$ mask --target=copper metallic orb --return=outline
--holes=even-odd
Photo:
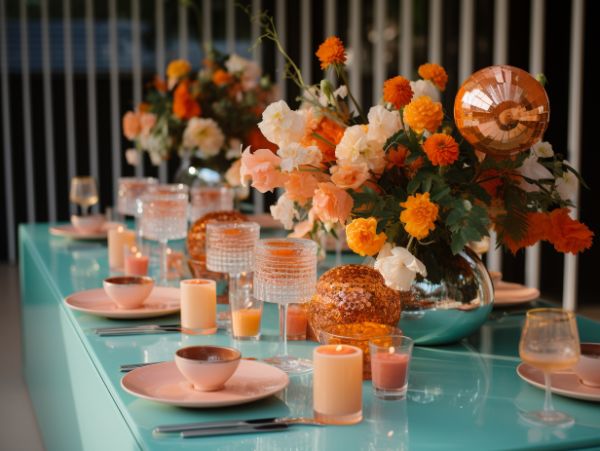
[[[457,93],[454,106],[454,115],[457,128],[464,138],[479,151],[498,156],[508,156],[529,148],[541,139],[547,127],[550,112],[548,96],[542,85],[526,71],[512,66],[501,65],[487,67],[476,72],[465,81]]]

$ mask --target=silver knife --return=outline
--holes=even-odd
[[[157,324],[130,325],[125,326],[107,327],[93,329],[94,333],[99,333],[121,331],[126,331],[142,329],[143,330],[152,330],[164,328],[169,328],[182,327],[179,323],[175,324],[164,324],[166,325]]]
[[[270,432],[281,432],[288,429],[288,425],[284,423],[268,423],[270,424],[252,426],[252,425],[245,426],[218,428],[185,431],[180,433],[181,438],[192,438],[212,436],[227,435],[250,434]]]
[[[288,425],[297,424],[319,426],[323,425],[319,421],[313,418],[298,417],[294,418],[283,417],[279,418],[265,418],[245,420],[230,420],[210,422],[184,423],[186,424],[166,425],[158,426],[154,428],[153,432],[158,434],[163,433],[171,433],[191,431],[196,431],[213,429],[230,428],[249,427],[262,426],[270,424],[283,424]]]

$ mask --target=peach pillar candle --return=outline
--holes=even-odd
[[[308,322],[307,314],[303,305],[299,304],[292,304],[288,306],[287,319],[287,335],[289,340],[305,340]]]
[[[371,356],[372,382],[377,388],[386,389],[400,389],[406,386],[407,382],[408,367],[410,358],[409,354],[397,354],[392,351],[387,353],[380,352],[376,353]]]
[[[313,403],[315,419],[331,424],[353,424],[362,421],[362,394],[363,354],[361,349],[353,346],[345,345],[322,345],[313,350]]]
[[[180,282],[181,309],[181,326],[184,333],[197,335],[204,334],[213,334],[217,332],[216,315],[216,285],[215,281],[206,279],[189,279]]]
[[[149,263],[149,256],[143,255],[139,252],[135,252],[125,256],[124,267],[124,271],[126,275],[134,275],[143,276],[147,275]]]
[[[123,270],[124,264],[124,251],[126,245],[130,247],[135,245],[136,238],[135,231],[131,230],[128,230],[122,226],[108,230],[108,252],[109,268],[117,270]]]
[[[232,333],[235,338],[254,337],[258,336],[260,332],[261,315],[262,315],[261,309],[257,308],[243,308],[238,310],[232,310],[231,314],[232,322]]]

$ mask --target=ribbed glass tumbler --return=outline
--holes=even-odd
[[[301,374],[312,370],[312,361],[290,356],[287,347],[287,313],[288,305],[292,303],[303,303],[309,301],[316,289],[317,271],[317,244],[313,241],[305,239],[281,238],[259,240],[257,245],[255,257],[254,290],[254,296],[264,301],[279,304],[280,330],[280,355],[265,360],[269,363],[290,374]]]
[[[206,231],[206,254],[207,270],[229,274],[229,301],[232,320],[232,336],[237,339],[258,339],[260,335],[260,320],[262,312],[262,301],[253,298],[249,289],[243,281],[247,280],[246,274],[253,271],[255,250],[260,234],[260,226],[253,222],[207,222]]]

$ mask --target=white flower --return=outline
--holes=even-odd
[[[218,154],[224,143],[225,139],[224,135],[217,123],[213,119],[197,118],[191,118],[183,134],[183,147],[190,149],[197,148],[204,157],[210,157]]]
[[[299,112],[291,110],[285,101],[281,100],[269,105],[264,111],[262,115],[262,121],[257,125],[265,137],[271,142],[281,147],[286,144],[292,142],[300,142],[304,135],[305,131],[306,119],[304,115]]]
[[[367,135],[368,141],[373,141],[383,146],[388,139],[402,128],[402,124],[399,112],[397,111],[390,111],[381,105],[376,105],[378,106],[371,107],[368,114],[368,123],[369,123]]]
[[[440,93],[436,86],[432,82],[428,80],[419,80],[415,81],[411,81],[410,84],[413,94],[412,101],[422,96],[427,96],[431,98],[435,102],[441,102]]]
[[[270,207],[271,214],[273,218],[280,221],[283,225],[286,230],[291,230],[294,225],[294,219],[298,219],[298,214],[294,207],[294,202],[285,194],[278,198],[277,204]]]
[[[243,90],[246,91],[256,88],[257,85],[261,76],[261,69],[255,62],[246,59],[236,54],[232,54],[226,62],[225,65],[227,69],[230,73],[237,74],[240,78]]]
[[[157,166],[161,164],[163,160],[167,153],[168,146],[168,142],[162,135],[153,133],[146,136],[140,136],[139,142],[142,148],[148,152],[151,161],[153,165]]]
[[[228,149],[226,153],[226,159],[230,160],[240,158],[243,147],[242,143],[239,139],[235,138],[231,138],[229,141],[228,145]]]
[[[533,180],[548,179],[554,178],[552,174],[547,168],[540,164],[536,155],[533,154],[524,161],[522,166],[518,170],[523,176]],[[530,192],[534,192],[539,191],[539,187],[522,179],[519,186],[524,190]]]
[[[321,92],[318,96],[320,104],[325,107],[330,104],[334,104],[333,100],[337,98],[342,99],[346,98],[348,94],[348,90],[346,85],[342,85],[332,92],[330,97],[321,90]],[[314,86],[315,90],[314,89],[313,94],[318,93],[320,89],[316,86]]]
[[[382,275],[388,287],[401,291],[408,291],[415,278],[417,273],[425,277],[427,272],[424,264],[413,255],[405,248],[401,247],[396,247],[392,248],[391,244],[386,243],[381,250],[375,262],[374,266]]]
[[[346,85],[341,85],[333,92],[333,96],[342,99],[346,98],[348,94],[348,90]]]
[[[534,155],[539,158],[548,158],[554,156],[554,152],[551,143],[547,142],[540,141],[533,145],[531,149]]]
[[[573,199],[577,188],[578,180],[576,176],[571,171],[565,170],[562,176],[556,180],[556,189],[563,200]],[[564,159],[563,163],[570,165],[568,161]]]
[[[317,146],[311,146],[305,147],[297,143],[290,143],[278,149],[277,154],[281,159],[280,169],[285,172],[290,172],[302,165],[317,165],[321,162],[322,158],[321,152]]]
[[[138,150],[134,148],[131,148],[126,150],[125,155],[126,160],[129,165],[133,166],[137,166],[139,162],[139,154]]]
[[[364,153],[368,152],[369,145],[366,127],[362,125],[356,125],[347,127],[341,140],[336,146],[335,155],[338,160],[349,163],[358,163],[364,161]]]
[[[163,159],[160,153],[154,152],[149,152],[149,156],[152,164],[155,166],[160,166],[160,165],[163,161]]]
[[[234,161],[230,167],[225,174],[225,180],[230,186],[235,187],[241,186],[241,159],[237,159],[239,160]]]

